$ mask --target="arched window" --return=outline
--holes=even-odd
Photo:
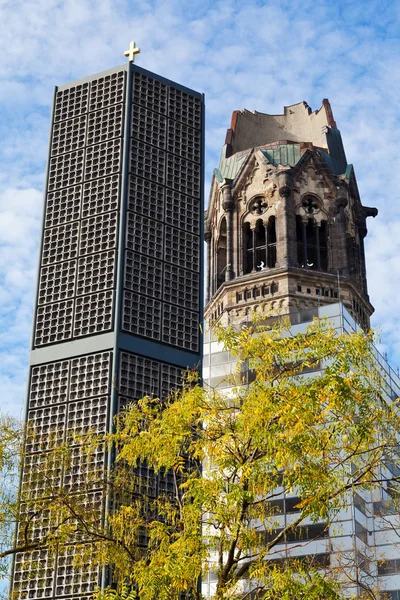
[[[217,255],[217,289],[224,283],[225,279],[225,274],[227,263],[227,226],[225,216],[221,222],[218,240]]]
[[[257,270],[260,268],[265,268],[266,264],[266,254],[267,256],[266,247],[266,238],[264,225],[262,220],[258,220],[254,232],[254,236],[255,268]]]
[[[269,220],[266,233],[267,245],[267,266],[270,268],[274,268],[276,264],[277,259],[276,240],[277,242],[276,235],[276,222],[275,217],[271,216]]]
[[[326,221],[322,221],[319,230],[319,236],[320,258],[320,266],[321,270],[326,271],[328,270],[328,230]]]
[[[250,223],[245,223],[243,227],[243,272],[248,273],[252,271],[253,267],[253,256],[252,252],[253,248],[253,243],[252,232],[250,228]]]
[[[267,227],[262,220],[258,220],[254,229],[251,229],[249,223],[245,223],[243,229],[244,266],[244,273],[250,273],[267,267],[274,268],[276,263],[276,238],[275,217],[270,217]]]
[[[300,267],[316,270],[328,271],[327,236],[327,223],[323,220],[319,226],[312,217],[304,221],[301,216],[297,216],[296,223],[297,247],[298,263]]]
[[[245,223],[243,228],[244,256],[244,273],[249,273],[257,270],[257,267],[266,267],[266,242],[265,229],[262,220],[258,220],[254,229],[251,229],[249,223]]]

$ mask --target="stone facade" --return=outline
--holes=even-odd
[[[285,108],[284,114],[276,116],[235,110],[222,153],[220,165],[214,172],[208,210],[206,214],[205,237],[208,248],[208,276],[206,318],[226,322],[242,322],[251,310],[267,315],[271,311],[283,314],[294,313],[341,300],[362,327],[367,328],[373,309],[368,297],[363,239],[367,233],[366,218],[378,214],[376,209],[362,206],[353,169],[347,162],[339,130],[336,126],[328,100],[324,100],[320,110],[312,112],[305,102]]]

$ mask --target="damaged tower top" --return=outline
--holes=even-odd
[[[285,108],[283,115],[270,115],[246,110],[234,111],[222,151],[219,167],[214,172],[209,204],[206,214],[206,239],[208,246],[208,274],[206,318],[239,323],[247,317],[249,310],[255,310],[262,314],[273,312],[288,314],[311,310],[316,307],[341,300],[362,327],[367,328],[373,309],[368,297],[364,249],[364,238],[367,232],[366,217],[377,215],[377,209],[362,206],[353,167],[347,161],[340,132],[337,128],[329,101],[325,98],[320,109],[313,112],[305,101]]]

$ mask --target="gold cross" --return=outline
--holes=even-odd
[[[135,42],[131,41],[130,44],[129,50],[126,50],[124,53],[125,56],[128,57],[128,58],[130,62],[134,62],[134,57],[135,55],[140,53],[140,49],[136,47]]]

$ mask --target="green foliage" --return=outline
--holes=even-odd
[[[123,501],[110,518],[110,537],[116,536],[117,542],[103,544],[103,560],[114,567],[114,582],[134,587],[143,600],[176,598],[180,592],[199,598],[199,578],[211,571],[217,576],[215,598],[247,598],[251,587],[257,587],[257,598],[316,598],[337,599],[342,597],[335,579],[339,575],[326,568],[323,577],[317,568],[305,568],[288,561],[274,565],[268,558],[273,558],[274,548],[308,518],[313,522],[324,521],[328,527],[341,507],[345,507],[352,489],[373,490],[382,484],[382,465],[398,459],[397,435],[400,430],[396,404],[387,401],[380,371],[375,361],[372,334],[340,335],[325,322],[314,321],[303,334],[291,335],[289,325],[281,322],[270,326],[255,323],[249,328],[219,330],[219,339],[237,360],[238,366],[232,393],[224,394],[188,382],[182,393],[177,393],[165,401],[147,397],[129,406],[119,418],[109,442],[116,450],[114,481],[119,497],[123,497],[121,484],[129,479],[128,472],[144,462],[157,473],[169,470],[174,477],[175,494],[148,500],[151,516],[141,515],[139,508],[131,515]],[[272,502],[280,485],[280,491],[297,493],[301,499],[294,523],[277,532],[277,517]],[[138,553],[135,535],[141,530],[147,531],[148,548]],[[253,381],[247,385],[240,375],[247,366],[254,374]]]
[[[33,471],[44,500],[29,496],[29,490],[21,498],[19,550],[45,546],[56,553],[68,543],[80,544],[76,564],[89,560],[105,568],[112,586],[95,594],[96,600],[144,600],[201,599],[200,579],[212,574],[216,582],[213,597],[218,600],[273,599],[339,600],[344,597],[338,580],[351,580],[351,568],[322,567],[312,556],[309,562],[281,557],[277,549],[287,536],[295,538],[304,522],[333,523],[339,510],[347,505],[354,490],[374,490],[387,484],[394,498],[398,498],[398,482],[387,467],[398,462],[398,437],[400,430],[398,403],[389,401],[374,352],[372,334],[340,335],[324,321],[314,321],[303,334],[292,336],[288,323],[278,322],[270,326],[257,323],[239,330],[232,328],[218,330],[219,339],[238,362],[229,394],[199,386],[195,374],[189,374],[184,389],[165,399],[146,397],[130,404],[116,420],[114,433],[101,437],[85,431],[80,438],[83,480],[78,487],[60,487],[57,471],[73,472],[73,457],[70,443],[55,443]],[[5,426],[0,431],[0,473],[15,473],[17,451],[9,451],[22,437]],[[295,492],[300,498],[291,522],[282,529],[274,502],[278,494]],[[15,517],[15,489],[8,498],[3,485],[0,524],[5,532]],[[115,458],[110,474],[91,468],[91,456],[105,445]],[[151,489],[152,472],[169,483],[162,492]],[[34,537],[37,524],[46,524],[42,538]],[[252,375],[249,383],[242,375],[248,368]],[[148,468],[149,479],[139,473]]]
[[[0,415],[0,578],[4,578],[8,570],[9,551],[13,544],[13,532],[17,517],[18,477],[20,453],[23,438],[21,428],[16,420],[4,415]]]

